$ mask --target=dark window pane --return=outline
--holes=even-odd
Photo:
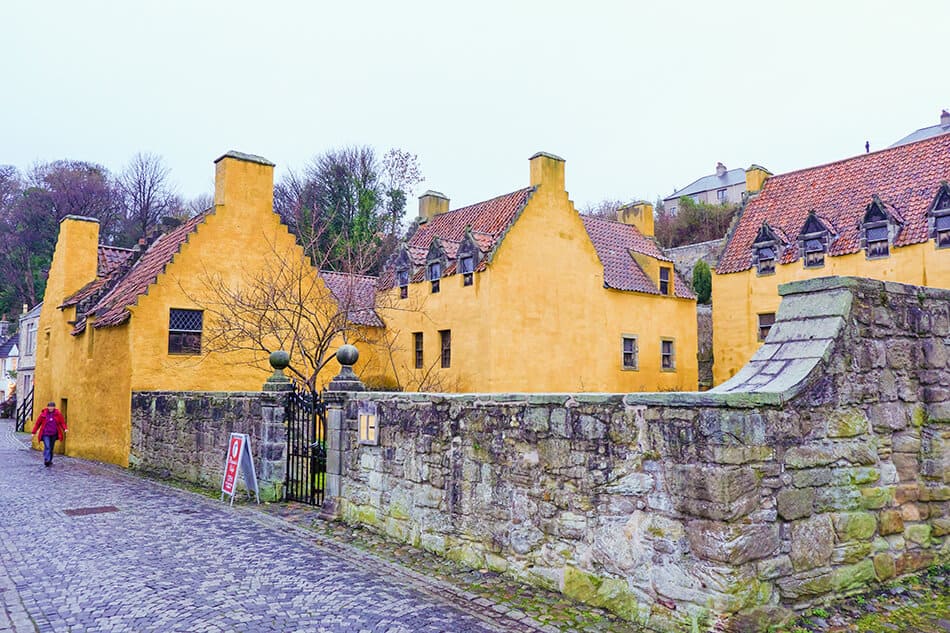
[[[201,338],[203,326],[203,312],[199,310],[169,309],[169,325],[168,354],[201,354]]]
[[[465,273],[463,276],[463,285],[466,286],[471,286],[473,283],[473,273],[469,272],[470,273]]]
[[[451,363],[451,330],[440,330],[441,350],[441,368],[449,368]]]
[[[939,231],[950,230],[950,214],[939,216],[935,217],[935,228]]]
[[[414,345],[414,364],[416,369],[423,368],[423,333],[417,332],[413,333]]]
[[[474,258],[471,256],[463,256],[460,260],[460,272],[465,273],[469,273],[473,272],[474,268]]]
[[[879,226],[877,227],[867,228],[867,242],[876,241],[886,241],[888,238],[888,230],[886,226]]]

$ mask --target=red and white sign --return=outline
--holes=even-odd
[[[234,491],[241,463],[241,459],[244,453],[245,440],[247,436],[243,434],[232,433],[230,438],[224,477],[222,485],[222,493],[234,496]]]

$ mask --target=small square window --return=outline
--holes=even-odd
[[[727,195],[727,189],[723,188],[725,189],[721,189],[717,190],[717,200],[721,203],[722,203],[726,202],[728,198]]]
[[[197,355],[201,353],[201,341],[203,326],[203,312],[199,310],[170,309],[169,324],[168,354]]]
[[[424,357],[423,356],[423,332],[413,332],[414,356],[414,367],[420,370],[423,366]]]
[[[439,330],[440,337],[441,359],[441,368],[449,368],[451,364],[451,330]]]
[[[622,369],[627,370],[638,370],[638,351],[637,338],[633,336],[622,336]]]
[[[775,313],[763,313],[758,315],[758,341],[764,341],[775,321]]]
[[[659,290],[662,295],[669,295],[671,287],[670,278],[671,280],[671,268],[661,266],[659,269]]]
[[[674,341],[671,339],[661,339],[661,369],[665,371],[675,371],[675,354]]]

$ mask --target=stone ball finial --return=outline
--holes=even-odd
[[[336,353],[336,360],[343,366],[353,366],[357,361],[359,357],[358,350],[354,345],[346,344],[341,346]]]
[[[279,350],[271,353],[269,357],[270,364],[276,371],[281,371],[289,366],[289,354],[285,351]]]

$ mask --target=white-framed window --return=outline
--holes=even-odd
[[[622,335],[622,350],[621,366],[623,370],[638,370],[638,337],[631,335]]]

